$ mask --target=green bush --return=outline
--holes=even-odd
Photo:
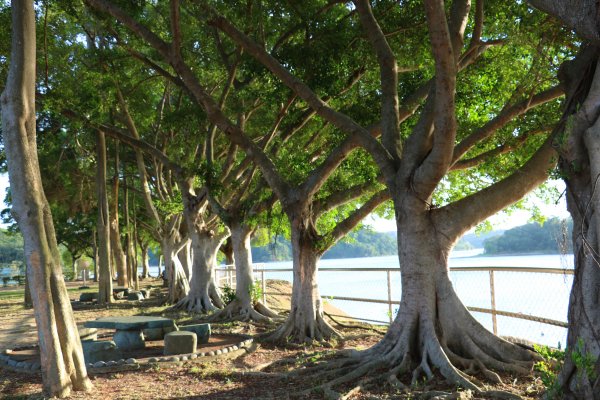
[[[565,352],[560,349],[554,349],[547,346],[534,345],[534,348],[545,360],[538,362],[534,365],[534,369],[540,373],[540,378],[546,389],[546,397],[549,399],[557,399],[561,398],[561,392],[560,385],[558,381],[558,374],[563,363],[564,362]]]
[[[225,284],[222,288],[222,299],[225,304],[229,304],[230,303],[236,299],[235,291],[232,287],[227,284]]]

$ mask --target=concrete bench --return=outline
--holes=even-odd
[[[114,341],[82,341],[82,346],[85,362],[93,364],[99,361],[116,361],[122,359],[123,355],[121,351],[117,346]]]
[[[198,341],[198,344],[204,344],[208,343],[211,333],[211,329],[210,324],[206,323],[202,324],[197,324],[182,326],[178,328],[183,331],[187,331],[196,333]]]
[[[97,335],[98,330],[95,328],[87,328],[81,327],[83,328],[78,328],[78,330],[79,336],[81,341],[92,341],[97,340],[98,333]]]
[[[143,333],[146,341],[150,341],[163,340],[165,335],[171,332],[179,330],[176,324],[172,327],[167,327],[151,328],[143,329]]]
[[[98,294],[97,292],[93,292],[91,293],[81,293],[79,299],[80,302],[90,302],[97,301],[98,299]]]
[[[187,354],[196,352],[197,344],[197,338],[195,332],[183,331],[174,331],[165,335],[164,340],[164,355],[168,355]]]

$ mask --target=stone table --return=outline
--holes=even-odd
[[[113,336],[113,340],[120,349],[124,351],[145,348],[145,342],[142,330],[156,328],[175,327],[175,322],[171,319],[161,317],[145,316],[124,316],[120,317],[107,317],[99,318],[93,321],[88,321],[83,324],[86,328],[116,329],[115,334]]]

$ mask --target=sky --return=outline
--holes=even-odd
[[[497,214],[490,218],[490,222],[492,223],[493,229],[500,229],[504,230],[528,223],[531,217],[529,211],[516,211],[509,215],[502,213]],[[530,201],[538,207],[547,218],[558,217],[562,219],[569,217],[566,207],[565,195],[559,199],[557,204],[546,204],[532,195]],[[364,221],[376,231],[383,232],[396,231],[396,225],[394,220],[387,220],[371,215]],[[3,199],[9,184],[7,174],[0,174],[0,199]],[[564,193],[564,183],[561,181],[553,181],[552,184],[557,187],[559,193]]]

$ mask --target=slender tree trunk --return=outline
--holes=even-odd
[[[588,46],[581,51],[577,58],[563,67],[561,76],[567,87],[567,97],[563,129],[558,136],[560,158],[559,166],[567,187],[567,205],[573,220],[573,249],[575,260],[575,274],[570,299],[568,315],[569,327],[567,341],[565,362],[560,375],[560,383],[564,398],[571,399],[600,399],[600,300],[599,296],[600,278],[600,70],[600,47]],[[580,361],[587,358],[592,364]]]
[[[14,215],[24,239],[24,250],[38,333],[44,390],[49,396],[66,397],[73,390],[88,390],[92,387],[86,369],[78,333],[60,265],[60,258],[49,206],[43,190],[37,155],[35,109],[35,50],[35,18],[33,2],[13,0],[11,4],[12,18],[12,47],[8,80],[0,100],[2,111],[3,139],[8,165]]]
[[[193,272],[192,269],[193,261],[193,254],[191,242],[189,240],[186,244],[178,254],[179,259],[187,279],[190,280]]]
[[[92,231],[92,240],[93,262],[93,266],[94,276],[93,280],[94,282],[98,282],[98,255],[97,234],[97,230],[95,226]]]
[[[146,280],[149,276],[149,249],[147,245],[143,243],[140,243],[141,254],[142,266],[142,278]]]
[[[170,233],[162,238],[160,242],[161,246],[161,250],[164,258],[164,264],[165,274],[169,282],[169,301],[172,305],[176,303],[187,295],[190,289],[189,282],[186,277],[181,264],[177,255],[183,246],[185,242],[181,240],[179,233],[178,227],[180,216],[172,216],[169,225],[173,228],[169,230]]]
[[[106,183],[106,145],[104,133],[100,131],[97,132],[96,155],[97,160],[96,183],[98,207],[97,230],[98,237],[97,258],[96,279],[99,283],[99,289],[98,304],[109,304],[113,302],[111,257],[110,244],[109,210]]]
[[[117,277],[117,284],[122,287],[129,287],[129,282],[127,270],[127,263],[126,256],[121,243],[119,220],[119,169],[120,165],[119,158],[119,146],[117,141],[115,147],[114,173],[113,178],[112,193],[113,211],[111,215],[110,226],[111,249],[115,270]]]
[[[73,255],[72,257],[72,269],[73,273],[71,281],[77,281],[78,278],[77,274],[78,275],[77,261]]]
[[[293,283],[291,309],[287,321],[268,338],[275,341],[291,340],[295,342],[306,342],[327,340],[340,334],[326,322],[324,318],[322,300],[318,291],[317,264],[322,254],[316,248],[318,236],[307,210],[299,210],[298,213],[290,213],[292,254],[293,260]]]
[[[31,295],[31,290],[28,277],[26,272],[25,279],[24,302],[24,308],[29,309],[33,308],[33,303]]]
[[[126,179],[124,176],[123,195],[124,198],[123,203],[123,213],[125,221],[125,243],[126,247],[125,256],[128,281],[128,285],[136,290],[139,290],[139,279],[137,271],[137,264],[135,259],[132,236],[132,228],[130,223],[129,196],[129,191]]]
[[[270,310],[257,299],[253,299],[252,294],[256,284],[253,278],[253,267],[250,243],[252,229],[239,221],[235,221],[230,226],[231,235],[230,240],[234,256],[236,272],[236,280],[235,299],[224,308],[213,316],[211,320],[235,320],[248,321],[250,320],[261,321],[267,320],[278,315]]]

